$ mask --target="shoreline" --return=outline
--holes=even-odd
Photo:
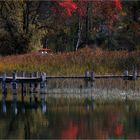
[[[129,52],[127,51],[112,51],[102,50],[98,48],[97,49],[83,48],[85,49],[81,49],[76,52],[55,53],[52,55],[35,55],[31,53],[31,54],[16,55],[10,56],[0,57],[0,72],[6,72],[8,73],[17,70],[17,72],[25,71],[26,72],[46,72],[49,76],[53,75],[60,76],[67,75],[71,76],[78,75],[84,75],[85,71],[87,70],[92,71],[94,70],[96,74],[115,74],[121,74],[125,71],[124,70],[128,69],[130,75],[132,72],[132,68],[134,65],[137,69],[138,72],[140,68],[139,58],[140,54],[140,51]]]

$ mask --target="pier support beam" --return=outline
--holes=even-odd
[[[5,113],[7,112],[6,101],[7,93],[6,80],[6,73],[3,74],[2,83],[2,112]]]
[[[128,70],[125,70],[123,73],[124,76],[124,80],[128,80]]]
[[[13,100],[12,107],[15,114],[17,114],[18,111],[17,106],[17,81],[16,83],[17,74],[15,70],[12,75],[13,79],[11,84],[12,86]]]
[[[132,73],[132,80],[136,80],[137,78],[137,71],[135,67],[136,66],[133,66]]]
[[[29,90],[30,102],[30,106],[32,109],[33,105],[33,83],[31,81],[29,84]],[[32,72],[31,74],[30,72],[30,78],[34,77],[33,76]]]
[[[85,71],[85,78],[84,79],[85,83],[85,87],[89,87],[90,72],[89,71]]]
[[[36,81],[33,85],[33,94],[34,100],[35,108],[37,108],[38,100],[38,83]],[[36,78],[40,77],[38,75],[38,72],[34,72],[34,77]]]
[[[92,87],[93,87],[93,83],[95,80],[95,72],[93,70],[90,74],[91,86]]]
[[[25,105],[24,98],[26,95],[26,87],[25,83],[22,82],[21,85],[21,97],[22,107],[22,111],[25,112]],[[24,80],[25,77],[25,72],[22,72],[22,76]]]
[[[45,96],[46,90],[45,92],[46,88],[46,73],[42,73],[40,79],[41,77],[40,89],[41,103],[41,109],[44,114],[46,111],[46,94]]]

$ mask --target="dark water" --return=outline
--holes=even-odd
[[[48,105],[46,113],[42,113],[39,108],[36,110],[27,108],[24,114],[20,109],[16,116],[11,110],[10,104],[6,114],[0,112],[0,138],[7,138],[5,139],[11,138],[15,139],[16,138],[27,138],[38,139],[42,138],[47,139],[100,139],[112,139],[116,138],[125,139],[135,138],[140,139],[140,107],[138,102],[132,102],[126,103],[114,103],[98,104],[96,103],[93,110],[90,108],[87,110],[83,105],[77,106],[72,105],[62,106],[54,106]]]
[[[109,81],[98,81],[90,88],[84,89],[83,83],[78,83],[77,81],[70,83],[70,81],[62,81],[64,82],[57,81],[53,83],[48,84],[46,92],[47,94],[47,110],[44,114],[41,110],[41,106],[39,102],[36,106],[32,106],[28,103],[30,102],[29,98],[30,94],[25,97],[27,102],[25,102],[25,111],[26,112],[22,111],[21,96],[20,91],[18,95],[19,97],[17,105],[18,111],[16,115],[12,110],[11,103],[13,97],[12,97],[10,93],[11,88],[8,88],[8,95],[6,101],[7,109],[7,113],[2,113],[2,107],[0,103],[0,139],[17,139],[15,138],[25,139],[87,139],[140,139],[140,105],[139,98],[140,100],[139,92],[140,94],[139,82],[131,82],[125,83],[125,81]],[[94,108],[86,108],[84,103],[86,97],[91,98],[91,94],[95,100]],[[127,95],[128,100],[125,99],[116,101],[116,95],[118,100],[125,96]],[[67,93],[63,94],[62,93],[66,87]],[[99,98],[95,98],[95,94],[99,96]],[[55,90],[53,95],[52,90]],[[101,102],[105,99],[105,102]],[[67,98],[64,97],[66,94]],[[60,96],[58,97],[60,91]],[[39,99],[41,97],[38,95]],[[131,98],[134,96],[136,98]],[[32,109],[37,107],[37,109]],[[58,89],[62,89],[59,91]],[[76,88],[76,90],[73,89]]]

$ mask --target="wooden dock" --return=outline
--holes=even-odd
[[[115,79],[113,80],[118,79],[124,79],[131,80],[136,80],[134,79],[133,79],[133,75],[123,76],[125,75],[96,75],[94,78],[94,80],[103,79]],[[47,80],[56,79],[61,79],[59,80],[64,79],[77,79],[81,80],[80,79],[91,81],[93,80],[92,77],[78,76],[46,76],[46,80],[45,78],[46,82]],[[39,82],[37,83],[41,82],[41,78],[39,77],[17,77],[15,81],[15,82],[20,83],[30,83],[30,82],[34,83]],[[13,81],[13,77],[5,77],[5,82],[7,83],[11,83]],[[3,80],[3,77],[0,77],[0,82],[4,81]],[[140,76],[139,74],[136,78],[136,79],[139,78],[140,78]]]
[[[138,75],[136,70],[133,70],[131,75],[128,75],[128,71],[126,69],[123,74],[124,75],[95,75],[95,74],[92,70],[91,72],[87,71],[85,73],[83,76],[49,76],[45,74],[47,73],[41,73],[39,76],[38,72],[34,73],[32,73],[28,76],[25,76],[25,74],[23,71],[22,76],[17,76],[17,75],[16,71],[13,72],[11,77],[7,76],[5,72],[0,78],[0,82],[2,86],[2,112],[6,113],[7,111],[6,103],[7,91],[7,83],[10,83],[12,88],[12,108],[14,113],[17,114],[18,110],[17,103],[17,95],[19,90],[18,89],[18,84],[22,85],[21,86],[21,96],[22,108],[24,112],[25,110],[25,103],[24,99],[27,92],[27,89],[26,84],[28,84],[30,100],[30,103],[31,107],[38,102],[38,96],[37,98],[38,90],[37,90],[39,87],[40,98],[41,108],[42,112],[46,112],[46,95],[47,81],[52,79],[56,80],[57,79],[63,80],[64,79],[71,79],[84,80],[85,84],[85,86],[88,86],[89,82],[92,87],[92,83],[99,79],[122,79],[127,81],[128,80],[137,80],[140,76],[140,75]]]
[[[137,75],[137,72],[132,72],[134,73],[130,75],[129,76],[127,71],[124,72],[123,75],[95,75],[95,73],[94,72],[90,72],[86,71],[85,74],[86,75],[80,76],[47,76],[46,73],[39,74],[41,75],[39,77],[39,75],[35,73],[36,74],[30,74],[30,76],[26,77],[24,73],[23,76],[17,76],[17,73],[13,72],[13,75],[10,77],[6,76],[6,74],[4,74],[1,76],[0,77],[0,82],[5,81],[6,83],[10,83],[14,81],[13,80],[17,83],[40,83],[42,81],[42,77],[44,81],[50,80],[53,79],[61,79],[59,80],[68,79],[77,79],[81,80],[92,81],[90,82],[100,79],[115,79],[113,80],[118,79],[131,80],[135,80],[139,78],[140,78],[140,75]]]

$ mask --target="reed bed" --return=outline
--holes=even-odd
[[[45,72],[49,75],[83,75],[86,69],[87,70],[93,70],[98,74],[123,74],[121,73],[125,70],[124,69],[132,70],[132,66],[135,65],[139,71],[140,67],[140,51],[131,52],[125,51],[108,51],[99,49],[95,49],[86,48],[76,51],[78,52],[60,53],[49,55],[45,55],[33,53],[32,54],[16,55],[12,56],[0,57],[0,72],[10,72],[14,70],[20,71],[35,72],[33,71]]]
[[[45,90],[47,102],[47,104],[53,104],[57,106],[60,105],[67,105],[71,104],[75,106],[76,105],[84,105],[86,100],[87,98],[90,102],[93,98],[96,103],[98,103],[103,104],[107,102],[113,103],[118,102],[124,102],[129,100],[134,101],[140,101],[140,90],[139,83],[140,85],[140,80],[134,81],[126,81],[121,79],[115,80],[110,80],[96,80],[92,85],[89,83],[88,87],[83,80],[48,80],[47,84],[47,88]],[[11,102],[13,97],[11,91],[12,89],[11,84],[7,84],[8,92],[7,98],[6,100]],[[30,93],[29,84],[26,84],[27,93],[26,94],[25,98],[25,102],[29,102]],[[21,84],[18,84],[17,94],[18,98],[18,101],[21,102]],[[38,93],[36,95],[38,98],[39,103],[40,101],[40,87],[38,83],[38,87],[37,89]],[[1,93],[0,98],[1,100],[2,96],[2,94]],[[0,87],[0,92],[2,92],[1,89]]]

